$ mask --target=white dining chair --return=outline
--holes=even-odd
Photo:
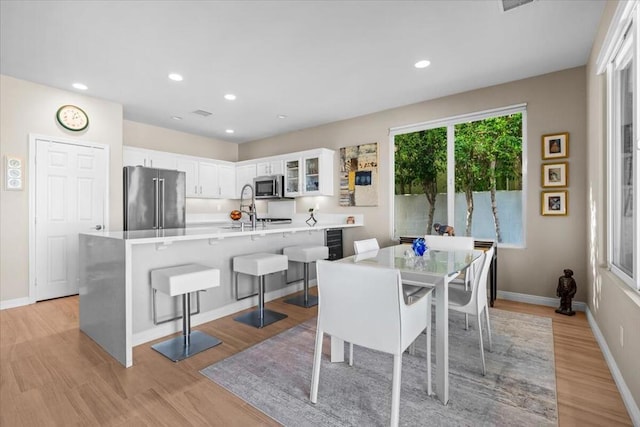
[[[403,291],[407,302],[410,303],[426,295],[429,291],[423,286],[418,286],[407,283],[403,281]],[[380,247],[376,238],[370,238],[368,239],[354,241],[354,251],[356,255],[366,252],[377,251]]]
[[[354,241],[354,253],[357,254],[365,252],[378,250],[380,247],[378,242],[376,238],[371,238],[367,239]]]
[[[484,312],[486,319],[486,326],[490,352],[492,349],[492,341],[488,307],[487,302],[487,284],[488,274],[495,247],[492,247],[473,262],[478,263],[479,273],[475,275],[473,283],[470,290],[466,290],[458,288],[453,288],[449,289],[449,310],[460,312],[466,315],[476,315],[477,327],[479,335],[479,342],[482,364],[482,375],[486,374],[482,327],[482,315]]]
[[[317,403],[318,395],[323,339],[325,333],[348,342],[393,355],[392,401],[390,426],[397,426],[399,421],[399,411],[402,359],[403,353],[407,348],[432,321],[427,316],[430,301],[426,298],[422,298],[410,305],[405,302],[400,272],[394,269],[325,261],[320,259],[317,263],[318,316],[310,396],[311,403]],[[430,353],[430,340],[427,344],[427,393],[431,392]],[[327,394],[333,390],[326,390]]]
[[[409,305],[421,298],[426,297],[428,298],[430,303],[429,306],[431,308],[432,298],[432,288],[426,288],[423,286],[413,285],[403,280],[403,287],[402,287],[405,300]],[[376,251],[380,248],[379,244],[376,238],[371,238],[367,239],[354,241],[354,251],[356,255],[365,256],[369,253]],[[351,367],[353,364],[353,347],[352,343],[349,343],[349,363]],[[415,351],[415,346],[411,345],[409,349],[410,354],[414,355]],[[431,316],[431,310],[429,309],[429,319]],[[428,333],[427,338],[430,341],[430,335]],[[428,345],[431,346],[429,341]]]
[[[426,247],[438,250],[473,250],[475,245],[473,237],[458,236],[426,235],[424,236]],[[472,264],[472,266],[455,278],[450,281],[448,285],[456,285],[464,287],[465,290],[469,290],[471,283],[472,283],[475,272]],[[468,320],[468,315],[465,315],[465,330],[468,330],[469,321]],[[408,283],[415,279],[411,276],[406,279]]]
[[[474,249],[474,240],[472,237],[460,236],[451,236],[429,235],[425,235],[424,238],[428,248],[452,250],[470,250]]]

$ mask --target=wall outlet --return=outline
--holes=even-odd
[[[623,348],[624,346],[624,329],[622,325],[619,326],[619,331],[620,347]]]

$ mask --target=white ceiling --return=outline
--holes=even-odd
[[[71,91],[73,82],[82,82],[89,87],[85,94],[123,104],[125,119],[240,143],[457,93],[586,64],[604,6],[604,1],[539,0],[503,13],[499,0],[445,1],[4,1],[0,2],[0,73]],[[429,59],[433,65],[420,71],[412,66],[420,59]],[[171,71],[185,76],[179,84],[166,78]],[[201,109],[214,114],[206,118],[191,113]],[[236,101],[227,101],[222,96],[227,93],[237,94]],[[235,129],[234,135],[225,134],[225,129]],[[179,122],[171,116],[184,117]]]

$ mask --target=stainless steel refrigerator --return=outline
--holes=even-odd
[[[124,182],[124,231],[181,228],[185,228],[185,173],[181,171],[151,168],[139,166],[128,166],[123,168]]]

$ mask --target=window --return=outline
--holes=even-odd
[[[436,234],[436,224],[453,226],[456,235],[471,236],[480,240],[486,239],[498,241],[502,246],[524,247],[524,216],[523,139],[527,111],[523,105],[461,116],[407,127],[392,129],[395,191],[393,202],[394,237]]]
[[[607,148],[608,166],[606,178],[608,187],[608,231],[608,263],[610,270],[633,288],[639,289],[638,272],[640,221],[638,213],[638,184],[640,180],[638,161],[640,146],[637,136],[637,129],[639,106],[636,88],[639,81],[636,54],[636,42],[638,38],[637,11],[636,2],[622,3],[613,22],[613,32],[602,52],[608,52],[599,59],[599,71],[606,71],[607,79]]]

